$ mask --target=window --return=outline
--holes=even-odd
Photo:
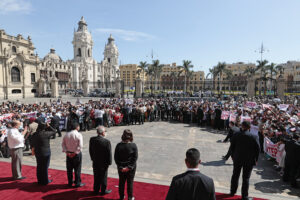
[[[21,93],[21,90],[19,89],[13,89],[12,92],[13,94],[20,93]]]
[[[90,49],[88,49],[88,57],[91,57],[90,53]]]
[[[31,73],[31,83],[35,83],[35,73]]]
[[[16,67],[12,67],[11,72],[11,81],[14,82],[20,82],[20,70]]]
[[[111,60],[110,59],[109,57],[108,60],[109,64]]]
[[[77,56],[81,57],[81,49],[79,47],[78,50]]]
[[[12,52],[15,53],[17,52],[15,51],[17,51],[15,46],[12,46]]]

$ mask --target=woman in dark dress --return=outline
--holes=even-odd
[[[36,133],[32,136],[32,142],[37,163],[37,176],[38,184],[42,185],[46,185],[53,181],[48,179],[48,169],[50,161],[51,152],[50,147],[50,138],[55,135],[56,131],[54,128],[53,128],[48,124],[40,122],[37,129]]]
[[[138,158],[138,151],[137,147],[135,143],[133,143],[133,136],[132,132],[128,129],[125,129],[121,138],[122,138],[122,142],[118,143],[116,147],[114,157],[116,164],[118,168],[119,180],[119,191],[120,199],[124,200],[124,191],[126,180],[127,182],[127,190],[128,198],[129,200],[133,200],[134,199],[133,194],[133,183],[136,170],[136,162]]]

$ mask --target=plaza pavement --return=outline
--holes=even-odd
[[[225,163],[221,158],[227,151],[230,143],[221,143],[225,136],[224,132],[220,132],[187,124],[166,122],[151,122],[143,125],[123,126],[112,127],[107,129],[107,138],[111,141],[113,152],[116,145],[121,139],[121,135],[124,129],[128,128],[132,130],[134,135],[134,142],[138,145],[139,155],[137,166],[136,180],[151,183],[169,185],[174,175],[184,172],[186,168],[184,161],[186,150],[191,147],[195,147],[200,150],[202,163],[200,167],[201,172],[213,178],[217,192],[228,193],[229,191],[233,165],[231,160]],[[253,196],[275,200],[288,199],[300,199],[300,189],[293,189],[287,184],[282,182],[279,175],[273,168],[273,162],[268,161],[261,155],[257,167],[254,168],[251,178],[250,185],[250,195]],[[55,140],[51,140],[51,148],[52,152],[51,159],[50,168],[66,170],[65,163],[65,155],[62,151],[61,144],[62,137],[57,137]],[[83,132],[84,144],[83,154],[82,173],[92,174],[92,164],[89,156],[88,149],[89,138],[96,135],[96,131],[92,130],[88,132]],[[24,164],[36,166],[36,164],[34,156],[24,155]],[[109,168],[108,173],[110,177],[118,178],[115,162]],[[10,162],[10,159],[5,159],[1,158],[0,161],[5,161]],[[240,188],[237,194],[240,194]]]

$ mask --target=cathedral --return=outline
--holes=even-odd
[[[71,81],[74,89],[81,88],[82,80],[88,80],[91,88],[98,88],[111,87],[113,82],[117,76],[118,64],[118,55],[119,57],[118,49],[114,42],[114,38],[110,35],[108,42],[105,46],[104,53],[104,58],[99,64],[93,57],[93,42],[91,34],[87,28],[87,24],[83,17],[78,23],[78,27],[77,31],[74,31],[74,36],[72,41],[74,53],[74,58],[70,62],[72,66],[72,79]]]
[[[52,47],[46,57],[40,58],[34,52],[35,48],[30,37],[26,39],[20,34],[16,37],[6,34],[4,30],[0,30],[0,99],[7,99],[12,97],[21,98],[40,96],[41,82],[43,85],[42,93],[51,93],[51,86],[52,80],[57,80],[60,94],[64,94],[67,89],[82,89],[84,81],[88,83],[89,88],[111,89],[116,78],[119,70],[118,58],[119,54],[114,38],[110,35],[104,49],[102,62],[97,62],[93,57],[93,40],[91,34],[88,30],[86,20],[82,17],[78,23],[78,28],[74,31],[73,42],[73,59],[64,61],[60,57]]]

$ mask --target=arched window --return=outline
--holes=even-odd
[[[88,51],[88,57],[91,57],[90,50],[89,48]]]
[[[15,51],[17,51],[15,46],[12,46],[12,52],[15,53],[17,52]]]
[[[14,82],[20,82],[21,78],[20,80],[20,70],[16,67],[12,67],[11,72],[11,81]]]
[[[22,93],[20,89],[13,89],[12,92],[13,94]]]
[[[81,50],[82,49],[78,48],[78,52],[77,56],[81,57]]]

